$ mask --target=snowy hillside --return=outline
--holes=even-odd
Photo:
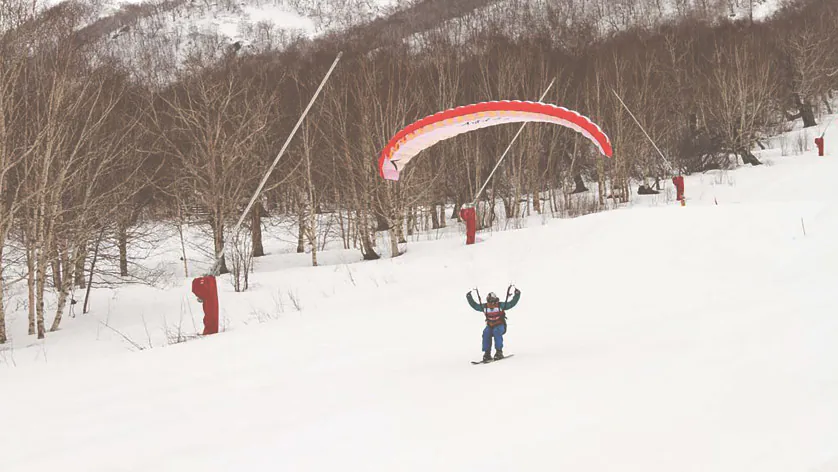
[[[123,0],[90,0],[81,2],[91,7],[94,18],[101,19],[131,10],[136,11],[146,7],[150,10],[166,5],[160,15],[167,16],[172,28],[205,34],[219,33],[232,39],[243,39],[244,29],[262,23],[284,29],[300,31],[311,37],[333,29],[338,29],[363,23],[393,12],[398,6],[398,0],[241,0],[237,1],[197,0],[170,1],[152,0],[145,1]],[[37,3],[38,9],[50,8],[68,0],[45,0]]]
[[[314,38],[370,22],[377,18],[386,17],[400,8],[398,0],[150,0],[143,1],[120,0],[44,0],[31,3],[36,11],[43,11],[63,3],[75,2],[85,7],[79,30],[87,40],[100,44],[104,53],[132,66],[139,74],[156,73],[161,77],[144,77],[156,81],[169,82],[175,70],[182,68],[192,58],[212,61],[232,52],[258,52],[270,49],[281,49],[297,40]]]
[[[4,472],[72,471],[335,471],[447,471],[556,470],[838,472],[838,302],[833,293],[838,280],[838,193],[832,179],[838,172],[838,126],[826,133],[827,157],[817,157],[811,147],[817,129],[797,130],[776,139],[759,156],[767,165],[686,177],[687,206],[674,204],[671,193],[636,198],[632,207],[565,220],[530,220],[526,229],[481,234],[479,244],[466,246],[454,220],[447,233],[422,235],[400,258],[360,263],[358,253],[334,249],[321,253],[322,267],[306,267],[307,256],[290,253],[292,239],[275,227],[268,257],[259,260],[251,291],[235,294],[226,276],[220,280],[223,334],[165,346],[176,330],[188,338],[200,329],[200,306],[189,291],[189,280],[173,272],[169,289],[138,286],[94,290],[91,313],[66,320],[63,329],[38,343],[26,336],[25,312],[19,309],[10,321],[11,342],[0,350],[0,441]],[[511,311],[505,351],[516,357],[493,365],[473,366],[467,361],[479,358],[482,315],[468,308],[464,295],[471,288],[502,293],[510,281],[522,290],[522,301]],[[180,264],[174,236],[153,261],[175,270]]]
[[[478,31],[490,24],[493,31],[501,31],[506,35],[513,37],[535,30],[545,31],[553,37],[565,35],[574,37],[579,35],[579,41],[586,41],[587,37],[579,32],[586,32],[588,25],[602,37],[633,28],[653,28],[687,17],[691,17],[714,23],[724,19],[735,20],[752,19],[757,22],[769,19],[783,6],[796,0],[628,0],[624,1],[552,0],[496,0],[480,3],[488,3],[463,17],[452,18],[440,23],[439,28],[447,31],[452,41],[463,44],[469,43],[472,32],[466,25]],[[408,38],[412,43],[421,45],[424,33],[418,33]]]
[[[259,52],[271,48],[282,48],[300,39],[310,39],[355,27],[378,29],[392,28],[395,36],[420,45],[424,31],[437,27],[446,29],[454,41],[467,42],[471,34],[490,25],[510,35],[535,28],[574,30],[581,23],[592,24],[600,34],[605,35],[637,26],[653,27],[691,14],[704,18],[753,18],[758,21],[768,18],[789,0],[653,0],[642,0],[594,2],[571,0],[565,3],[548,0],[458,0],[457,7],[440,2],[401,2],[396,0],[151,0],[140,2],[129,0],[74,0],[87,7],[83,29],[89,38],[100,41],[105,52],[131,65],[140,75],[151,72],[161,77],[144,77],[153,81],[169,82],[173,73],[195,58],[215,60],[229,53]],[[40,11],[71,0],[45,0],[33,2],[33,7]],[[412,9],[416,11],[398,18],[392,15]],[[391,19],[392,23],[372,23],[377,19]]]

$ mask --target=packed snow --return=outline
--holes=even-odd
[[[190,228],[190,276],[184,278],[175,231],[160,227],[169,237],[146,263],[169,272],[167,287],[135,285],[94,289],[90,313],[65,319],[62,330],[39,342],[27,334],[25,309],[15,310],[9,324],[12,339],[0,352],[0,443],[3,471],[335,471],[502,471],[509,470],[838,472],[838,300],[833,294],[838,281],[838,192],[833,181],[838,172],[838,125],[826,133],[826,157],[817,157],[812,140],[821,129],[797,130],[771,140],[769,149],[756,153],[766,165],[686,176],[686,206],[674,202],[671,182],[659,196],[636,196],[630,206],[571,219],[528,218],[518,229],[480,233],[477,245],[465,246],[462,226],[450,219],[448,230],[414,236],[401,257],[362,263],[359,254],[331,241],[320,255],[321,267],[307,267],[310,255],[293,253],[293,232],[278,222],[269,227],[268,257],[259,258],[249,292],[234,293],[228,276],[219,278],[223,333],[192,339],[201,328],[201,308],[190,291],[190,279],[204,270],[197,228]],[[505,351],[516,356],[498,363],[472,366],[481,355],[482,315],[470,309],[464,295],[472,288],[503,295],[510,281],[522,291],[521,303],[510,311]],[[167,344],[177,326],[188,342]]]

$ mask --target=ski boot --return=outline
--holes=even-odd
[[[499,360],[504,358],[503,352],[502,349],[497,349],[494,358],[494,360]]]
[[[483,362],[488,362],[492,360],[491,353],[490,349],[489,351],[485,351],[483,357]]]

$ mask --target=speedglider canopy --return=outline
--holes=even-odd
[[[610,139],[600,128],[588,118],[572,110],[547,103],[524,101],[492,101],[457,107],[439,112],[414,122],[397,133],[384,148],[379,158],[379,170],[382,177],[388,180],[399,180],[399,174],[416,155],[440,141],[471,131],[501,124],[535,122],[552,123],[570,128],[582,134],[594,144],[602,154],[608,157],[612,157],[612,149]]]

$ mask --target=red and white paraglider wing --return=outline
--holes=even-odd
[[[422,151],[440,141],[474,130],[502,124],[528,122],[540,122],[557,124],[576,130],[595,144],[601,153],[608,157],[612,157],[612,148],[608,136],[591,120],[571,110],[546,103],[518,101],[493,101],[453,108],[424,118],[406,127],[396,134],[384,148],[379,158],[380,175],[387,180],[398,180],[400,171],[405,168],[409,161]]]

